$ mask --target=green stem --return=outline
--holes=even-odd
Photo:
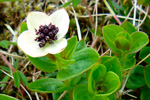
[[[123,85],[119,92],[120,93],[120,97],[121,96],[123,92],[127,82],[131,71],[133,69],[141,63],[146,59],[149,57],[150,57],[150,54],[149,54],[138,63],[136,65],[129,69],[129,72]]]
[[[103,0],[106,6],[110,12],[113,16],[115,20],[116,20],[119,25],[121,25],[121,22],[116,15],[106,0]]]

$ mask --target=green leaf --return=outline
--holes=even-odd
[[[63,83],[63,82],[58,80],[54,78],[42,78],[44,79],[40,79],[30,83],[28,86],[29,89],[36,92],[47,93],[54,93],[63,91],[69,88]]]
[[[0,46],[6,49],[10,46],[8,45],[12,45],[17,46],[17,43],[8,41],[7,40],[3,40],[1,41],[0,42]]]
[[[150,46],[147,46],[143,48],[140,52],[139,58],[141,59],[145,58],[148,54],[150,54]],[[146,58],[148,59],[145,59],[145,63],[146,62],[150,64],[150,57]]]
[[[116,38],[115,43],[116,43],[116,47],[119,49],[124,50],[122,51],[126,50],[129,50],[130,48],[130,43],[126,38],[121,36],[121,37]]]
[[[28,79],[26,77],[21,71],[17,71],[22,82],[26,85],[30,84],[28,83]]]
[[[91,99],[92,100],[112,100],[108,98],[109,97],[103,96],[96,96]]]
[[[7,72],[10,72],[10,68],[2,65],[1,64],[0,68]]]
[[[146,84],[142,89],[140,98],[142,98],[139,100],[150,100],[150,89],[149,86],[148,88]]]
[[[63,69],[58,72],[57,78],[60,80],[65,80],[71,78],[72,78],[83,73],[92,67],[92,65],[96,63],[97,61],[98,63],[99,57],[98,53],[93,49],[91,48],[85,48],[79,51],[74,53],[72,57],[73,60],[74,58],[75,62],[71,65],[67,66],[66,69]]]
[[[69,59],[73,56],[72,55],[74,52],[77,45],[77,37],[75,36],[71,38],[67,41],[68,43],[67,47],[61,52],[61,57],[65,59]]]
[[[75,7],[82,1],[80,0],[72,0],[73,4],[73,7]]]
[[[20,80],[18,72],[16,71],[17,72],[13,72],[14,82],[16,87],[19,88],[20,86]]]
[[[139,6],[141,4],[147,6],[150,4],[150,0],[138,0]]]
[[[102,81],[103,81],[104,76],[105,76],[107,71],[106,67],[102,64],[98,64],[100,65],[94,66],[94,68],[92,68],[92,70],[90,72],[88,80],[88,88],[89,92],[94,94],[95,93],[97,92],[97,88],[96,83]]]
[[[42,57],[35,58],[31,57],[28,55],[26,55],[31,62],[34,66],[42,71],[47,72],[53,72],[57,70],[56,63],[52,60],[44,56]]]
[[[1,81],[0,79],[0,82],[8,82],[10,78],[9,76],[5,76]],[[5,84],[0,84],[0,87],[2,87],[6,84],[4,83]]]
[[[116,56],[111,57],[109,56],[105,56],[101,58],[101,62],[100,63],[105,65],[107,69],[107,71],[112,71],[118,75],[121,81],[122,77],[121,70],[121,66],[119,61]]]
[[[132,43],[132,38],[129,33],[128,33],[125,31],[121,32],[119,32],[116,37],[115,42],[117,48],[123,50],[123,51],[128,50],[129,50]]]
[[[0,94],[0,100],[20,100],[13,97],[3,94]]]
[[[116,100],[116,96],[115,93],[110,95],[107,97],[111,100]]]
[[[70,80],[70,86],[72,86],[72,87],[78,83],[81,79],[83,75],[82,73],[81,75],[79,75],[75,77]]]
[[[70,65],[74,63],[76,61],[72,59],[70,60],[66,60],[59,57],[56,57],[55,55],[58,65],[56,66],[59,66],[62,70],[62,68],[66,68],[68,64],[69,65]]]
[[[140,29],[148,34],[150,34],[150,23],[149,25],[150,21],[150,18],[147,16],[145,20],[144,19],[144,23],[141,25]],[[142,19],[144,16],[145,15],[142,15]]]
[[[75,52],[76,52],[87,47],[86,46],[85,40],[82,40],[77,43],[77,48],[76,46]]]
[[[116,37],[116,38],[121,37],[123,37],[127,39],[130,43],[131,45],[133,41],[132,42],[132,37],[131,36],[128,32],[124,31],[120,32],[119,32]]]
[[[63,92],[59,92],[57,93],[52,93],[52,95],[53,99],[51,100],[57,100],[58,100],[58,99]],[[68,91],[63,97],[63,98],[60,99],[62,100],[70,100],[70,96],[69,98]]]
[[[71,4],[72,2],[72,0],[71,0],[67,2],[60,7],[65,7]]]
[[[121,4],[123,8],[123,15],[124,13],[126,17],[127,16],[131,9],[133,5],[132,2],[132,0],[120,0],[121,2]]]
[[[126,70],[132,67],[136,64],[136,61],[135,54],[131,54],[123,55],[124,54],[120,55],[119,54],[118,58],[121,64],[122,70]]]
[[[103,31],[103,35],[106,42],[110,49],[116,53],[119,53],[117,54],[121,53],[121,50],[116,47],[115,41],[116,37],[119,32],[125,31],[122,27],[115,25],[106,25],[108,26],[104,26]]]
[[[144,70],[144,75],[146,83],[150,89],[150,65],[147,65]]]
[[[125,29],[128,33],[132,34],[132,33],[137,31],[137,29],[128,21],[123,22],[120,26],[123,28],[124,28],[124,31]]]
[[[73,99],[76,100],[93,100],[91,99],[95,96],[93,95],[88,92],[88,88],[87,85],[81,84],[77,86],[76,85],[76,89],[75,87],[73,94],[74,92],[73,97]]]
[[[133,53],[138,51],[148,44],[149,42],[149,40],[147,34],[143,32],[135,32],[131,34],[131,35],[133,42],[131,46],[129,51],[126,51],[126,53]]]
[[[113,6],[115,7],[116,11],[118,10],[122,10],[123,12],[123,8],[115,1],[112,1]]]
[[[20,28],[20,35],[23,31],[28,30],[27,23],[26,22],[22,22]]]
[[[112,94],[117,91],[121,84],[120,80],[118,76],[118,75],[111,71],[107,72],[105,77],[103,81],[103,82],[100,83],[98,88],[96,96],[107,96]]]
[[[133,70],[132,68],[129,78],[127,82],[126,87],[132,89],[136,89],[141,87],[145,85],[144,75],[143,66],[141,65],[136,66]]]

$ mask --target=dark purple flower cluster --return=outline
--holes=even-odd
[[[47,42],[50,44],[53,44],[53,41],[56,40],[57,40],[57,38],[56,34],[57,34],[59,30],[58,27],[57,28],[54,24],[53,26],[51,23],[48,25],[43,25],[39,26],[39,27],[38,31],[36,28],[35,31],[37,36],[38,34],[38,36],[35,40],[35,41],[40,42],[39,45],[40,48],[44,47]]]

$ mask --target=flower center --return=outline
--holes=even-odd
[[[38,37],[36,37],[35,41],[40,42],[39,45],[40,48],[44,47],[46,44],[46,43],[53,44],[53,41],[56,40],[57,40],[57,38],[56,34],[57,34],[59,30],[58,27],[57,28],[54,24],[53,26],[51,23],[48,25],[40,25],[38,31],[36,28],[35,31],[37,36],[38,34]]]

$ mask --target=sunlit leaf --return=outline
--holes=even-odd
[[[60,80],[64,80],[75,77],[76,76],[81,74],[91,68],[93,64],[95,64],[97,61],[98,63],[99,57],[98,53],[93,49],[91,48],[85,48],[81,50],[77,52],[76,52],[73,54],[72,59],[76,60],[75,61],[72,65],[67,66],[66,69],[63,69],[58,72],[57,78]]]
[[[0,100],[20,100],[15,98],[14,97],[3,94],[0,94]]]
[[[63,82],[58,80],[54,78],[42,78],[44,79],[40,79],[30,83],[28,86],[29,89],[33,91],[44,93],[54,93],[63,91],[69,88],[63,83]]]

